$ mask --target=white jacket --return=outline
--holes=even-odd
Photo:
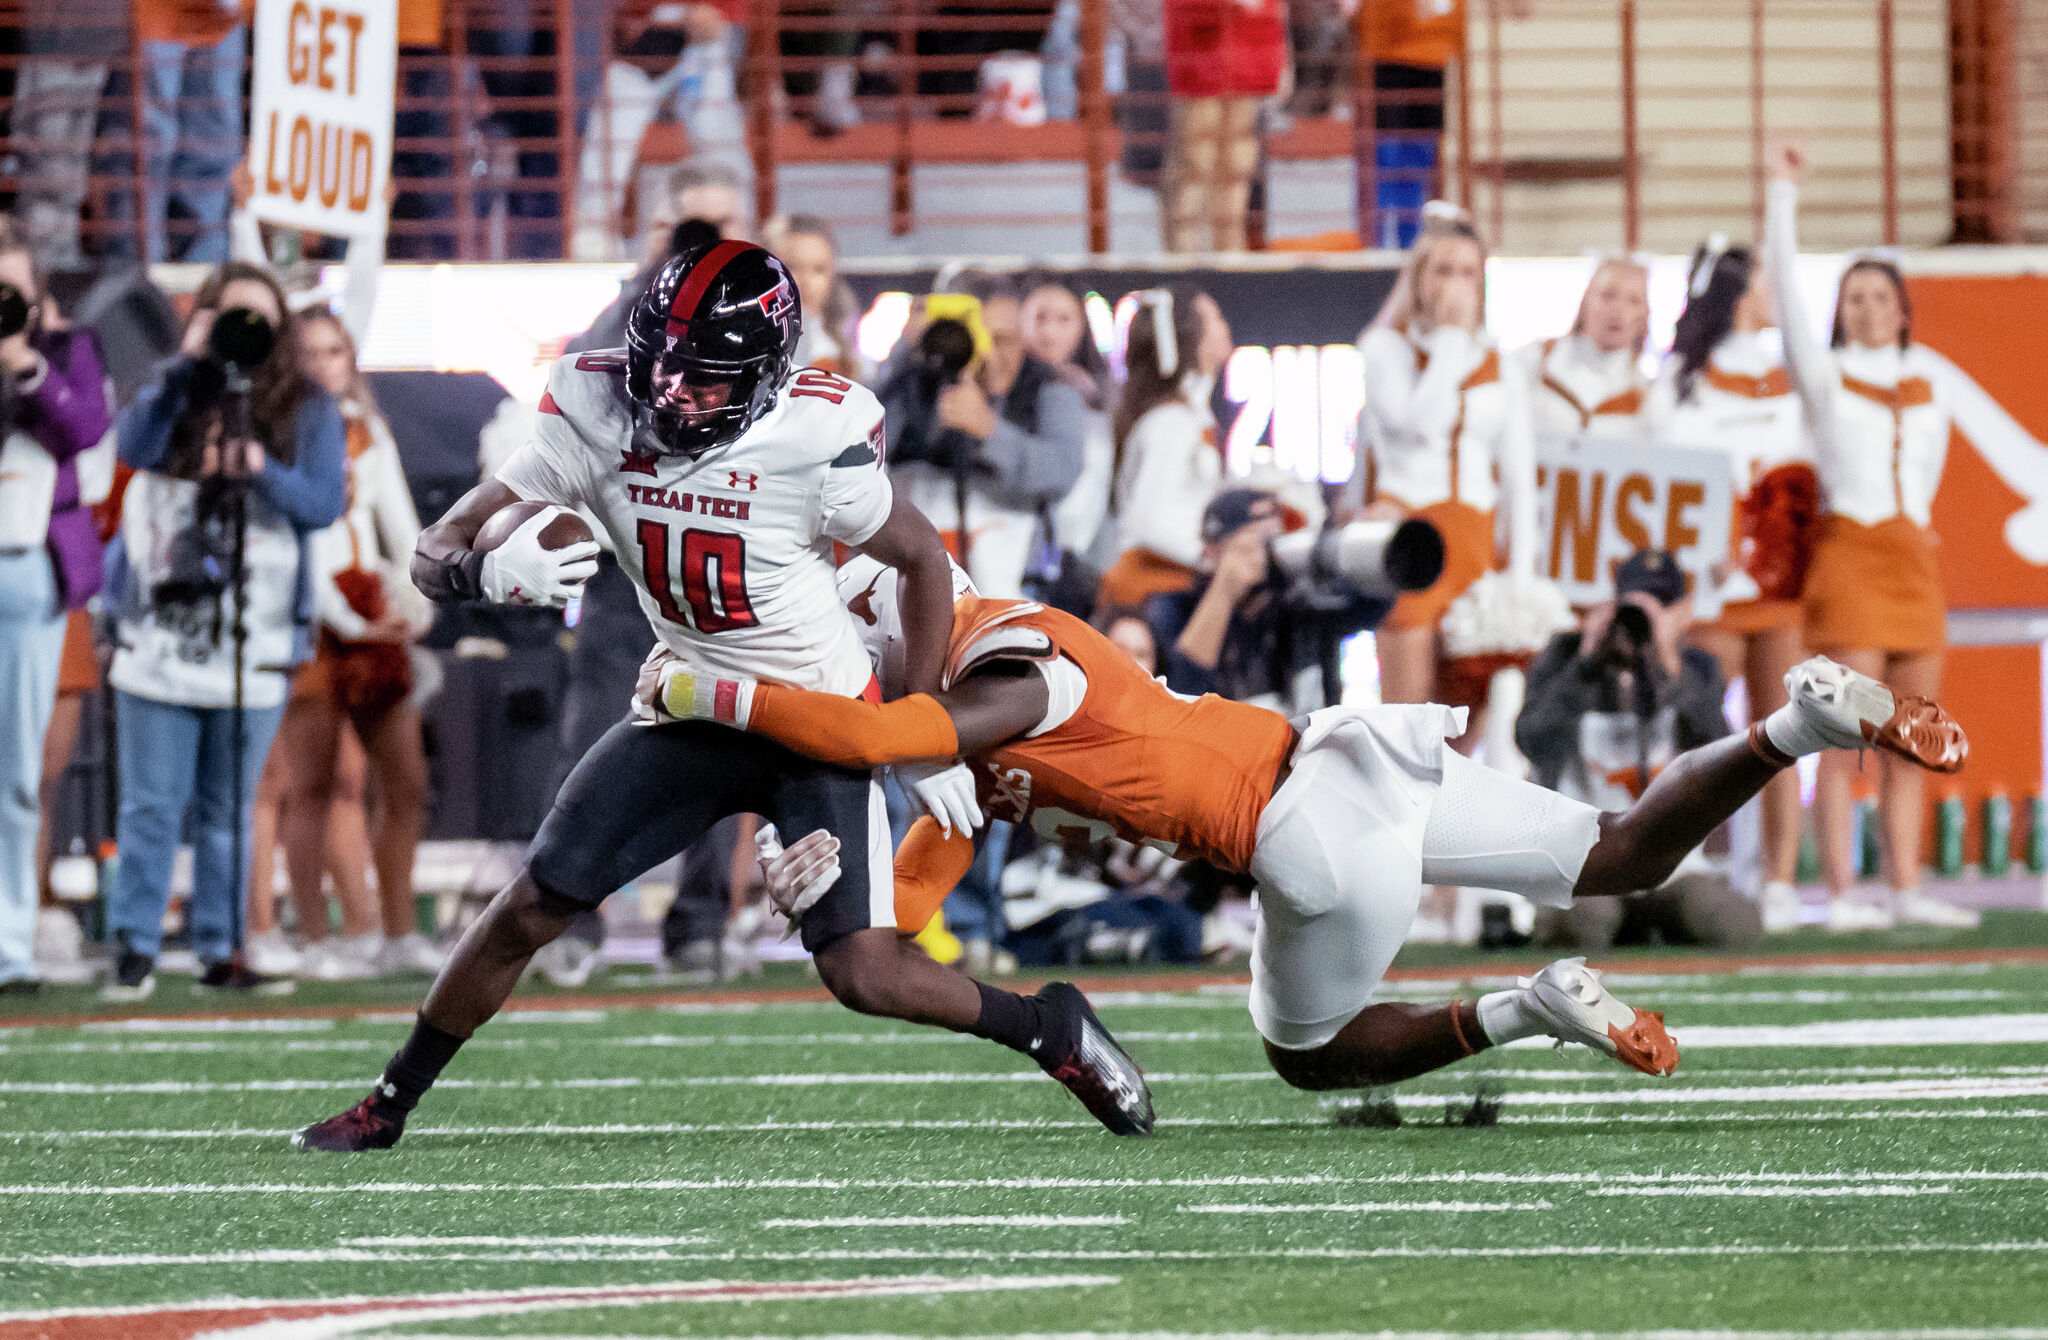
[[[1924,527],[1931,522],[1931,505],[1943,472],[1951,428],[1959,428],[1989,463],[2035,503],[2009,519],[2005,533],[2015,550],[2036,563],[2048,561],[2048,538],[2041,514],[2048,499],[2048,452],[1961,369],[1926,346],[1828,349],[1795,296],[1797,187],[1779,180],[1768,189],[1766,257],[1777,293],[1787,364],[1811,429],[1825,503],[1830,512],[1870,526],[1901,515]]]
[[[1216,441],[1216,424],[1205,393],[1162,403],[1143,414],[1128,432],[1114,490],[1120,548],[1143,548],[1191,568],[1199,562],[1203,546],[1200,533],[1203,510],[1217,491],[1222,473],[1222,457]]]
[[[1642,374],[1636,354],[1628,349],[1605,355],[1586,336],[1573,334],[1528,345],[1512,354],[1511,361],[1525,380],[1533,432],[1537,441],[1577,443],[1592,439],[1638,444],[1645,439],[1647,423],[1645,411],[1650,384]]]
[[[341,571],[358,566],[382,573],[385,597],[395,612],[412,612],[426,623],[431,611],[408,608],[415,591],[407,574],[421,527],[403,472],[399,452],[380,414],[367,418],[371,446],[348,462],[350,507],[341,518],[312,537],[314,619],[344,641],[359,640],[369,625],[350,605],[333,578]],[[344,412],[353,424],[356,408],[344,405]]]
[[[1783,464],[1814,461],[1801,402],[1794,390],[1775,343],[1757,333],[1731,332],[1716,346],[1695,379],[1690,395],[1681,402],[1677,386],[1678,363],[1675,357],[1666,360],[1651,391],[1647,412],[1651,437],[1658,445],[1720,451],[1729,457],[1734,497],[1742,498],[1761,475]]]
[[[1404,331],[1375,325],[1360,340],[1365,385],[1359,432],[1361,475],[1372,472],[1374,493],[1414,508],[1454,500],[1486,512],[1506,501],[1511,571],[1527,574],[1535,569],[1536,497],[1531,425],[1524,377],[1504,374],[1496,345],[1486,332],[1476,336],[1459,329],[1435,329],[1419,339]]]

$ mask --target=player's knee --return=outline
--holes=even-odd
[[[1360,1067],[1355,1058],[1340,1071],[1332,1063],[1330,1046],[1303,1049],[1283,1048],[1267,1040],[1264,1045],[1269,1063],[1278,1077],[1295,1089],[1318,1092],[1367,1085],[1378,1082],[1369,1076],[1358,1077]]]
[[[836,941],[816,953],[813,957],[823,983],[839,1003],[859,1013],[890,1016],[898,1014],[896,957],[900,951],[892,932],[879,935],[856,933]]]
[[[484,917],[488,935],[500,946],[518,952],[531,952],[557,939],[572,916],[582,909],[581,905],[539,885],[527,872],[522,872],[494,898]]]

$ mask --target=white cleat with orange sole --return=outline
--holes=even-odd
[[[1897,695],[1887,685],[1822,656],[1815,656],[1788,671],[1784,681],[1792,702],[1833,749],[1879,749],[1937,773],[1954,773],[1961,769],[1968,754],[1968,742],[1960,726],[1938,704],[1918,695]]]
[[[1583,1044],[1643,1073],[1659,1077],[1674,1074],[1680,1058],[1677,1044],[1664,1026],[1661,1014],[1627,1006],[1604,987],[1599,971],[1588,968],[1583,957],[1554,961],[1530,978],[1518,979],[1525,1005],[1547,1024],[1545,1032],[1561,1041]]]

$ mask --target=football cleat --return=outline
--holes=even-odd
[[[292,1136],[293,1147],[302,1151],[346,1153],[389,1149],[397,1143],[404,1130],[404,1116],[379,1103],[380,1093],[374,1091],[357,1104],[344,1112],[303,1129]]]
[[[1968,756],[1968,743],[1962,728],[1937,703],[1916,695],[1899,696],[1881,682],[1818,655],[1788,671],[1784,682],[1792,700],[1832,747],[1843,749],[1878,748],[1936,773],[1959,772]]]
[[[1605,989],[1599,971],[1588,968],[1583,957],[1554,961],[1530,978],[1518,979],[1525,1005],[1546,1023],[1549,1036],[1589,1046],[1645,1074],[1662,1077],[1674,1073],[1680,1060],[1677,1044],[1665,1028],[1661,1014],[1627,1006]]]
[[[1070,983],[1058,982],[1047,985],[1037,993],[1050,1039],[1032,1050],[1046,1072],[1065,1086],[1112,1133],[1123,1136],[1147,1136],[1153,1133],[1154,1115],[1151,1096],[1140,1069],[1099,1020],[1083,994]]]

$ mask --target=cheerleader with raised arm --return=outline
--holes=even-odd
[[[1649,432],[1659,445],[1721,451],[1729,460],[1735,509],[1730,565],[1720,582],[1723,609],[1715,621],[1694,626],[1692,639],[1719,659],[1725,678],[1744,680],[1750,721],[1760,720],[1787,702],[1783,676],[1805,656],[1800,597],[1818,529],[1819,489],[1802,409],[1775,342],[1764,335],[1772,325],[1771,295],[1763,266],[1753,249],[1713,239],[1695,252],[1690,270],[1687,303],[1676,325],[1673,347],[1652,391],[1648,408]],[[1798,777],[1789,769],[1767,786],[1761,797],[1763,887],[1761,911],[1766,931],[1789,931],[1800,924],[1800,902],[1794,884],[1802,813]]]
[[[1611,256],[1601,259],[1589,281],[1570,333],[1517,349],[1512,360],[1526,378],[1534,434],[1538,440],[1572,442],[1600,439],[1637,443],[1643,438],[1649,383],[1639,367],[1649,331],[1648,271],[1635,257]]]
[[[1496,510],[1507,504],[1509,571],[1523,577],[1533,575],[1536,514],[1533,450],[1524,378],[1504,374],[1502,355],[1484,324],[1485,247],[1468,222],[1434,207],[1385,304],[1361,339],[1365,398],[1359,428],[1360,466],[1346,492],[1365,515],[1389,518],[1415,515],[1435,524],[1446,546],[1444,573],[1432,587],[1403,595],[1376,632],[1383,701],[1403,703],[1446,702],[1473,709],[1457,748],[1469,754],[1483,735],[1487,675],[1447,676],[1443,621],[1454,602],[1496,567]],[[1427,897],[1410,938],[1448,938],[1450,909],[1441,893]]]
[[[1896,264],[1868,255],[1852,261],[1840,281],[1831,339],[1823,345],[1796,298],[1795,279],[1797,182],[1806,169],[1802,151],[1786,145],[1775,152],[1767,212],[1766,251],[1791,380],[1799,393],[1814,441],[1822,496],[1822,522],[1803,594],[1807,645],[1857,670],[1878,674],[1902,693],[1932,696],[1938,691],[1946,640],[1946,610],[1930,507],[1940,482],[1952,427],[1959,429],[1990,459],[2037,458],[2042,447],[1952,362],[1912,340],[1910,299]],[[1859,761],[1844,755],[1821,766],[1818,814],[1832,929],[1882,928],[1898,921],[1949,926],[1974,925],[1977,915],[1927,897],[1918,888],[1925,799],[1920,775],[1881,762],[1879,807],[1889,902],[1865,902],[1852,897],[1850,778]]]

